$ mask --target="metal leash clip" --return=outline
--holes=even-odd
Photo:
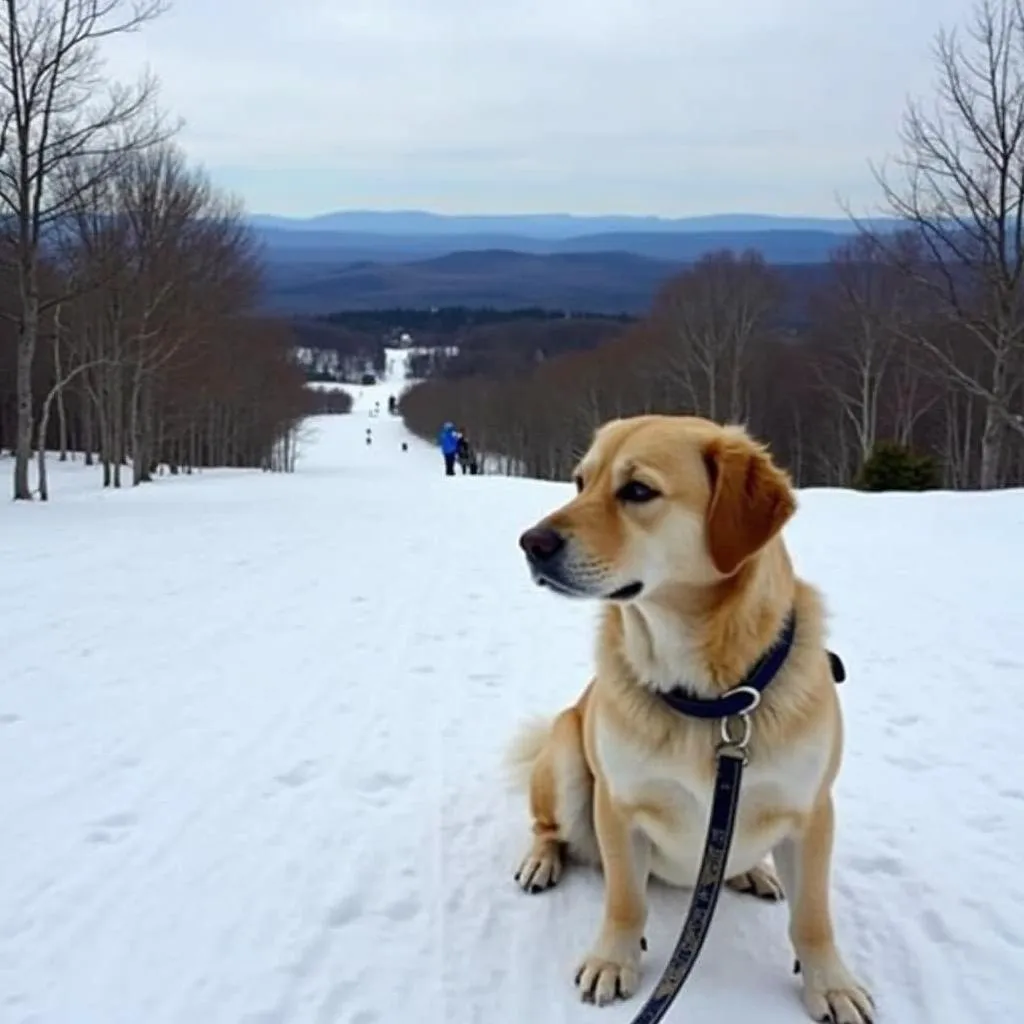
[[[751,715],[761,703],[761,693],[755,688],[748,686],[742,686],[730,691],[729,696],[742,693],[750,697],[750,704],[744,711],[720,720],[720,742],[716,749],[717,755],[737,758],[746,766],[749,762],[747,752],[752,732]],[[733,735],[731,726],[732,722],[738,722],[740,727],[739,735]]]

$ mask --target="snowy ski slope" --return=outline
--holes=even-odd
[[[49,506],[0,505],[0,1023],[14,1024],[626,1024],[642,1000],[600,1010],[577,1003],[570,973],[600,918],[600,879],[581,869],[545,896],[522,896],[510,877],[525,839],[526,808],[503,788],[500,754],[520,715],[559,709],[587,680],[594,609],[533,588],[515,545],[519,531],[569,493],[569,486],[495,478],[443,478],[440,456],[385,413],[395,383],[364,389],[351,416],[315,420],[296,476],[219,470],[120,493],[102,493],[92,470],[55,465]],[[1019,1020],[1024,999],[1024,681],[1024,493],[877,496],[809,491],[787,535],[801,571],[826,589],[833,614],[833,643],[846,660],[847,757],[839,788],[834,913],[848,959],[876,992],[880,1024],[965,1024]],[[702,960],[667,1021],[796,1024],[804,1020],[790,967],[785,910],[725,894]],[[687,895],[658,888],[653,897],[643,994],[661,970],[685,910]]]

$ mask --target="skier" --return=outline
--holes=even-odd
[[[456,453],[458,462],[463,476],[467,473],[470,465],[472,452],[468,441],[464,433],[460,433]]]
[[[445,470],[445,475],[450,476],[455,475],[454,469],[460,436],[452,422],[446,421],[441,429],[438,440],[444,460]]]

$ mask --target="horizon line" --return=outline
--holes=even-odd
[[[724,211],[712,213],[675,215],[664,214],[604,213],[575,213],[563,211],[535,211],[523,213],[451,213],[422,208],[353,207],[331,209],[309,214],[289,214],[264,211],[252,211],[245,215],[251,218],[266,218],[293,221],[305,221],[337,216],[383,215],[388,216],[426,216],[439,219],[455,220],[464,219],[497,219],[501,220],[538,219],[606,220],[610,219],[669,222],[711,220],[725,218],[746,218],[768,220],[796,220],[841,223],[853,222],[850,217],[809,214],[785,214],[744,211]],[[881,215],[862,218],[871,221],[899,220],[894,215]]]

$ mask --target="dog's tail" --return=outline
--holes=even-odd
[[[552,723],[550,718],[536,717],[521,724],[510,742],[505,754],[504,763],[506,778],[511,789],[520,792],[528,791],[533,767],[550,735]]]

